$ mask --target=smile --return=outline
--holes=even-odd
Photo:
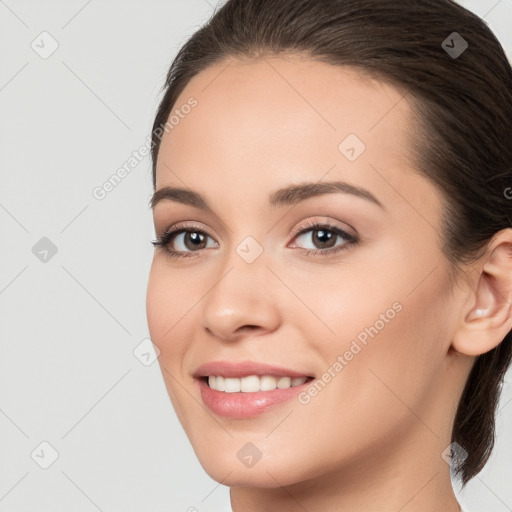
[[[302,385],[307,381],[312,379],[312,377],[294,377],[284,376],[278,377],[270,375],[251,375],[240,378],[219,376],[208,376],[207,381],[210,389],[217,391],[228,393],[242,392],[243,393],[253,393],[261,391],[271,391],[277,389],[285,389]]]

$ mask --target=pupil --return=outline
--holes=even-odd
[[[187,238],[186,236],[186,241],[189,240],[191,241],[194,248],[196,248],[203,242],[202,237],[203,239],[203,235],[199,233],[195,232],[189,232]]]
[[[335,238],[331,232],[324,230],[316,230],[317,235],[314,238],[314,243],[318,242],[320,245],[325,244],[332,240],[334,242]],[[331,244],[330,243],[329,247],[333,245]]]

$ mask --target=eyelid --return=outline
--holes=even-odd
[[[173,237],[180,233],[177,232],[189,231],[194,232],[194,231],[201,232],[213,239],[217,237],[212,235],[210,227],[209,229],[193,223],[197,221],[183,221],[166,228],[162,231],[162,235],[168,232],[173,232]]]
[[[323,225],[330,228],[338,229],[346,233],[350,236],[358,239],[359,235],[355,229],[350,226],[346,224],[344,224],[350,228],[350,230],[335,224],[336,221],[331,220],[327,217],[322,217],[313,219],[314,220],[309,219],[296,227],[291,231],[291,236],[296,237],[299,233],[300,235],[303,231],[307,231],[320,225]]]

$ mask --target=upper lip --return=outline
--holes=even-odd
[[[194,377],[198,378],[210,376],[219,376],[236,378],[240,378],[252,375],[262,376],[264,375],[296,377],[310,377],[309,374],[304,373],[280,366],[266,364],[261,362],[249,361],[236,362],[226,361],[213,361],[202,365],[197,368],[193,375]]]

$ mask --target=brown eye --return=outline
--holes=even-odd
[[[303,247],[309,251],[316,252],[334,252],[346,246],[351,245],[357,242],[357,238],[354,236],[335,226],[319,224],[315,224],[301,231],[296,237],[295,241],[302,240],[308,243],[308,242],[313,245],[309,247]],[[340,244],[335,245],[339,238],[345,241]]]
[[[208,239],[214,240],[203,230],[192,228],[190,228],[184,228],[172,229],[165,232],[154,241],[151,243],[156,247],[163,247],[168,254],[174,257],[189,256],[193,255],[193,253],[212,246],[213,244],[208,245]],[[214,241],[213,246],[216,246]]]
[[[181,241],[181,242],[186,249],[194,251],[194,250],[199,249],[205,248],[207,236],[201,232],[195,231],[185,231],[177,233],[173,238],[173,242],[179,235],[183,234],[184,236]]]
[[[314,245],[321,249],[333,247],[335,245],[338,235],[334,234],[331,232],[321,229],[323,230],[312,230],[312,241]]]

